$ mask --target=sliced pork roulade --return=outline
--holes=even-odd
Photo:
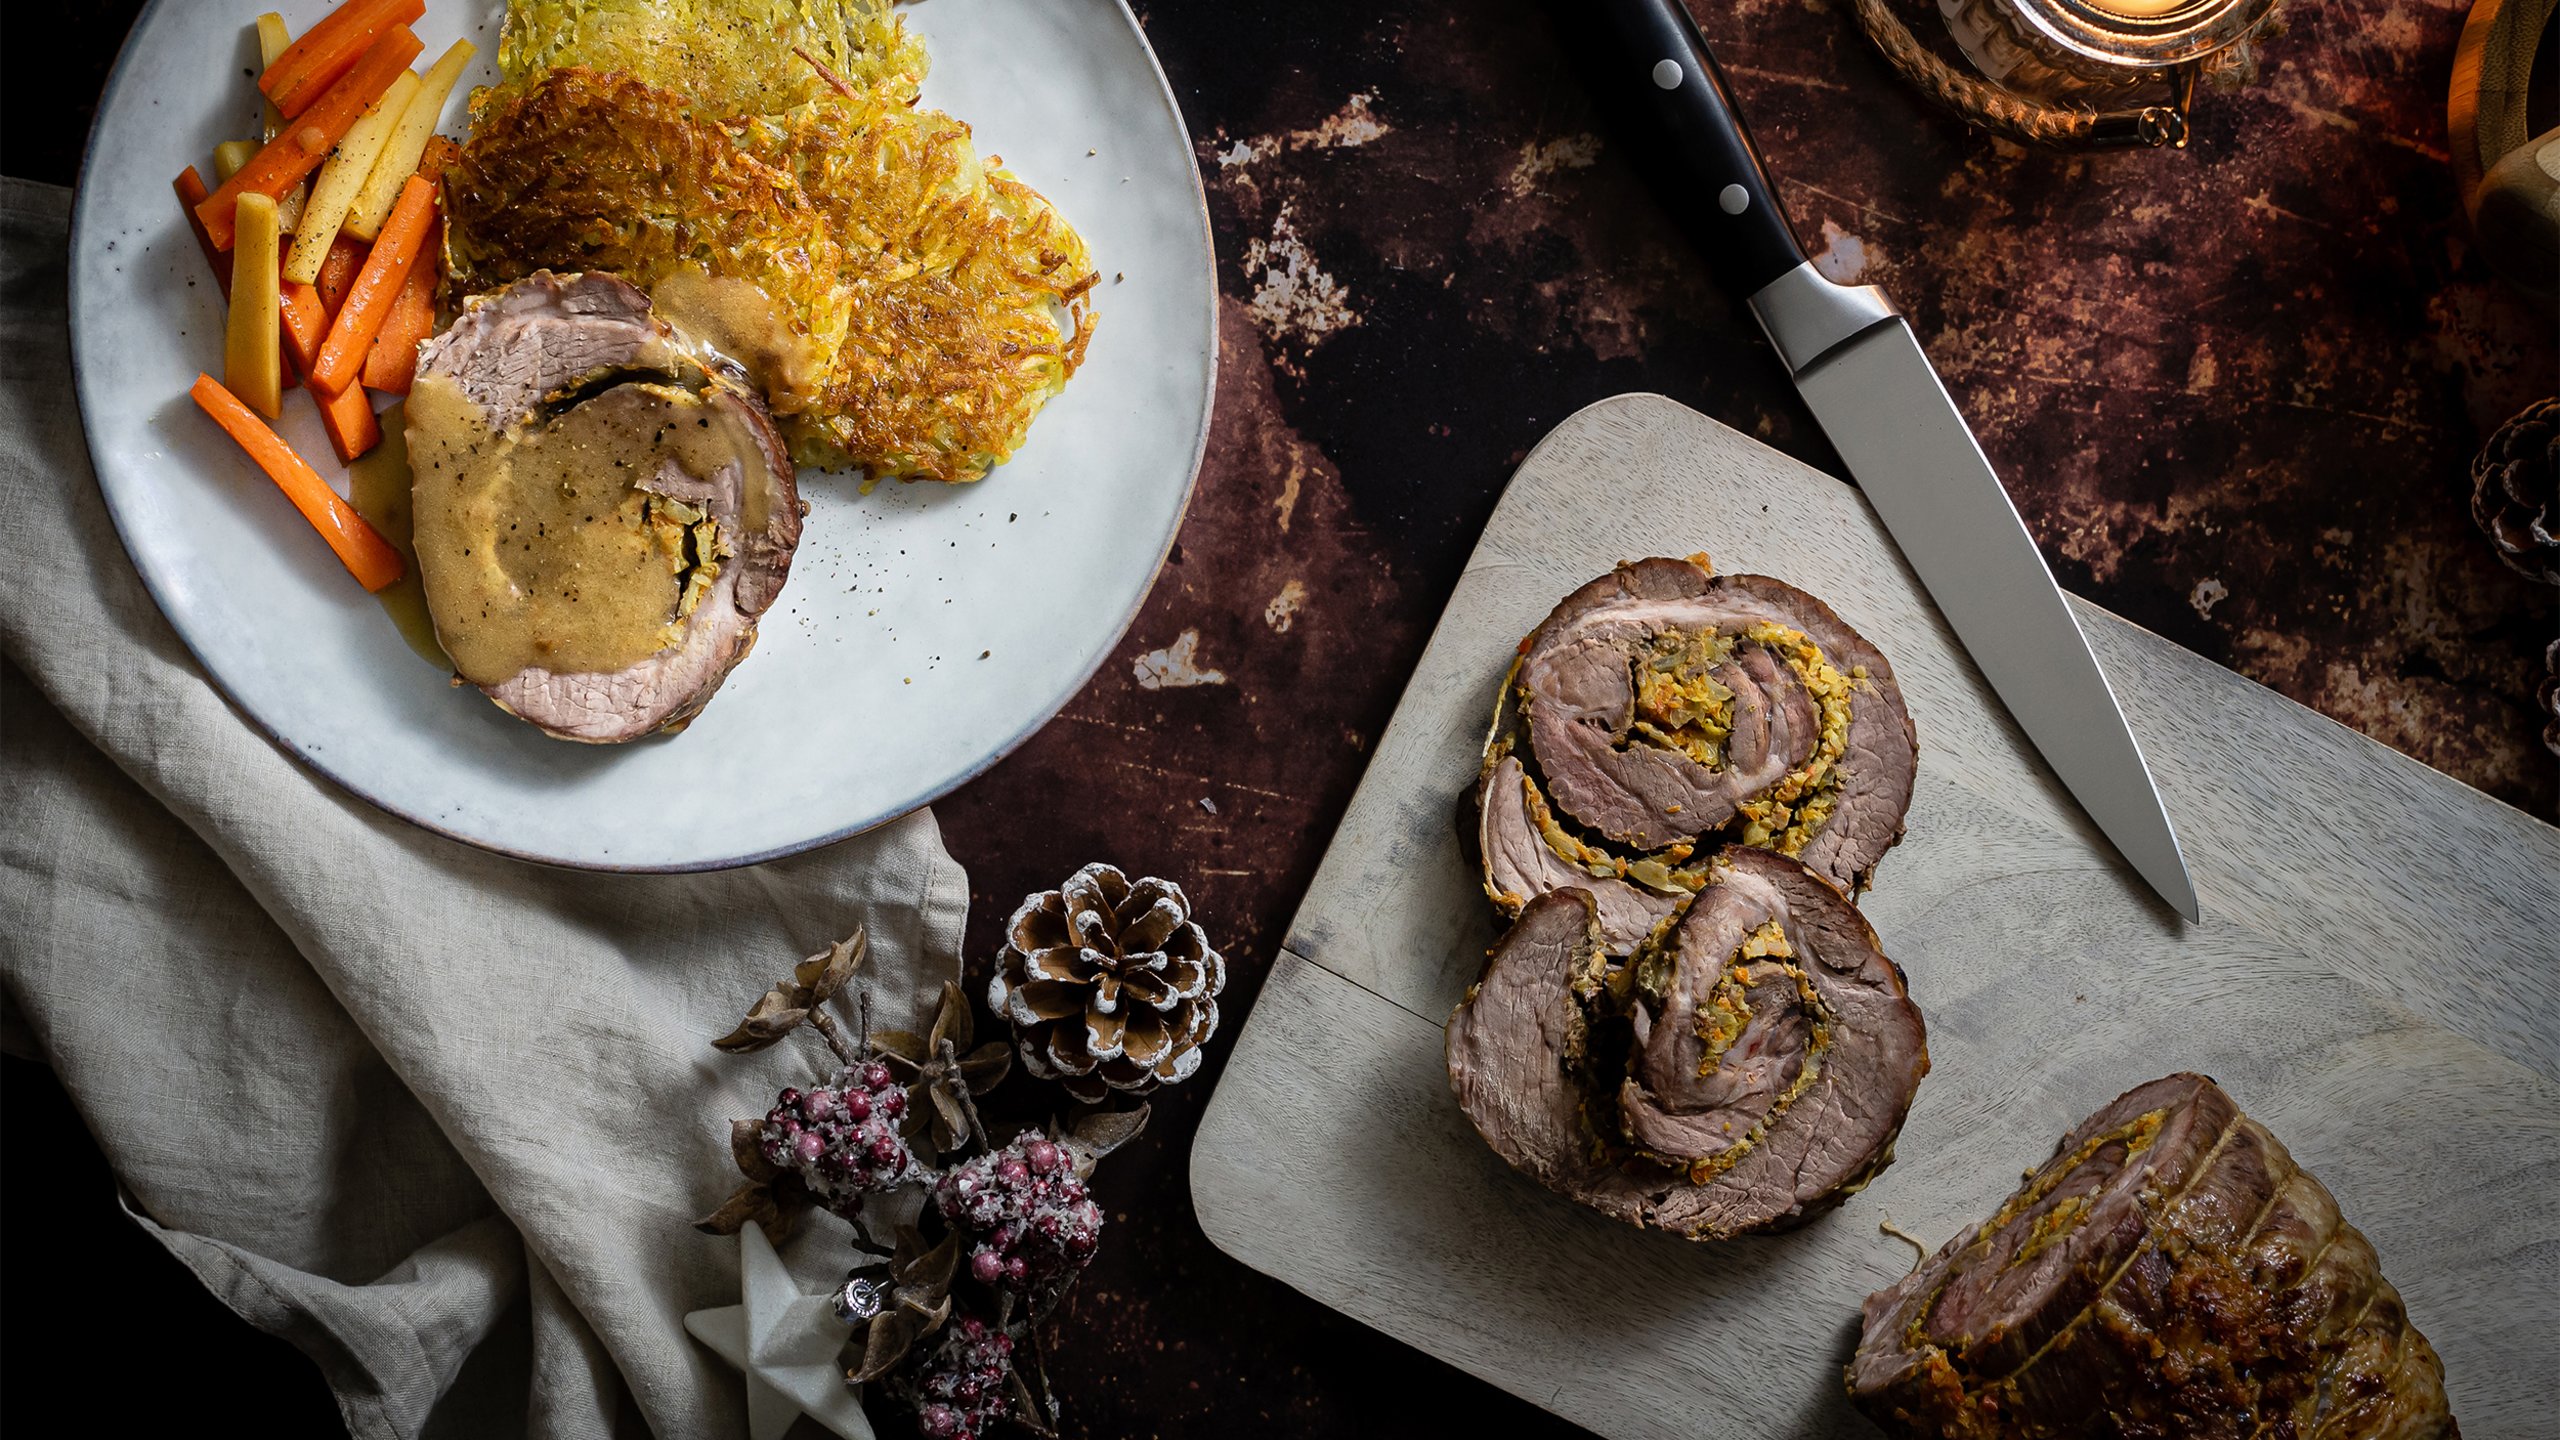
[[[1460,1104],[1494,1151],[1543,1184],[1619,1220],[1707,1239],[1791,1226],[1836,1203],[1883,1168],[1927,1062],[1923,1021],[1862,917],[1833,886],[1798,863],[1759,849],[1735,848],[1702,868],[1702,887],[1627,963],[1612,965],[1589,892],[1563,888],[1531,899],[1448,1026],[1448,1064]]]
[[[1525,641],[1505,699],[1518,708],[1519,725],[1498,725],[1491,748],[1508,751],[1523,731],[1531,778],[1584,846],[1669,874],[1694,848],[1734,840],[1798,859],[1846,890],[1864,883],[1878,858],[1900,838],[1918,764],[1914,730],[1885,657],[1817,599],[1781,581],[1754,575],[1713,576],[1695,560],[1647,559],[1622,566],[1569,595]]]
[[[1987,1222],[1967,1228],[1904,1280],[1866,1300],[1861,1341],[1846,1375],[1850,1395],[1892,1435],[1942,1440],[2045,1435],[2227,1437],[2296,1436],[2311,1440],[2429,1440],[2456,1437],[2437,1354],[2412,1324],[2365,1236],[2343,1220],[2333,1196],[2207,1077],[2178,1073],[2136,1088],[2082,1122]]]
[[[1632,862],[1581,841],[1558,822],[1542,791],[1515,754],[1498,755],[1480,782],[1472,818],[1488,896],[1504,914],[1517,917],[1532,898],[1565,889],[1587,891],[1594,904],[1603,948],[1614,957],[1630,954],[1702,884],[1702,871],[1682,870],[1659,856]]]
[[[794,469],[761,400],[736,364],[695,344],[654,313],[647,297],[618,277],[538,272],[472,304],[448,331],[423,346],[407,410],[418,564],[431,616],[458,673],[508,710],[559,738],[612,743],[679,726],[699,711],[752,646],[758,621],[784,585],[803,522]]]

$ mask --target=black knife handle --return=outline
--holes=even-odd
[[[1747,299],[1807,259],[1780,208],[1763,160],[1731,98],[1729,86],[1682,0],[1590,0],[1589,7],[1563,6],[1555,13],[1596,19],[1603,36],[1594,53],[1592,82],[1615,93],[1603,95],[1661,132],[1665,161],[1673,168],[1663,197],[1700,247],[1718,279],[1736,299]]]

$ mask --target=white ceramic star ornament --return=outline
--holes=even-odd
[[[847,1384],[840,1354],[851,1332],[835,1312],[833,1294],[804,1295],[758,1224],[750,1220],[739,1231],[743,1304],[691,1312],[684,1317],[685,1330],[745,1373],[751,1440],[778,1440],[803,1413],[846,1440],[875,1440],[855,1389]]]

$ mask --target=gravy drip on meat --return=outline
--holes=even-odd
[[[493,434],[486,412],[450,377],[421,374],[408,401],[419,569],[440,639],[463,679],[488,686],[536,665],[552,672],[608,672],[636,663],[675,643],[698,590],[714,576],[734,539],[696,503],[705,485],[734,492],[759,462],[756,437],[734,407],[680,385],[635,378],[551,417],[537,412]],[[763,522],[763,487],[747,485],[743,521],[750,532]]]

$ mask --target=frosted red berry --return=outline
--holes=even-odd
[[[935,1185],[932,1198],[941,1217],[962,1236],[972,1279],[1027,1300],[1032,1314],[1042,1313],[1077,1276],[1096,1250],[1103,1216],[1072,1174],[1063,1151],[1053,1142],[1036,1136],[1019,1138],[1003,1149],[978,1155],[946,1172]]]
[[[850,1215],[859,1209],[863,1196],[896,1185],[915,1169],[915,1157],[897,1130],[896,1111],[883,1100],[902,1098],[884,1065],[874,1062],[841,1070],[828,1085],[805,1090],[790,1086],[780,1091],[758,1134],[759,1145],[768,1163],[797,1174],[815,1196],[831,1210]],[[869,1084],[875,1072],[881,1084]]]
[[[902,1387],[916,1405],[920,1430],[935,1440],[960,1440],[991,1435],[1010,1412],[1011,1340],[969,1315],[947,1329],[938,1343],[902,1375]]]

